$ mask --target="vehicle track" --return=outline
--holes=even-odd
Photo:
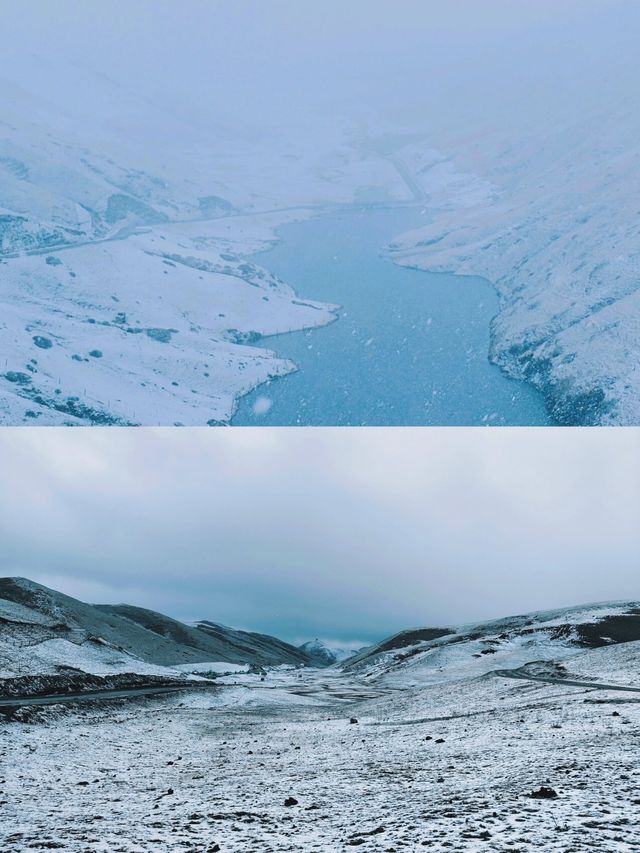
[[[548,676],[535,676],[526,674],[518,670],[495,670],[492,675],[499,677],[532,681],[567,686],[573,686],[591,689],[610,690],[629,692],[640,693],[640,687],[627,686],[623,685],[615,685],[599,682],[585,681],[573,679]]]

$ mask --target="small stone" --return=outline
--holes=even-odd
[[[285,799],[284,804],[287,807],[291,807],[297,805],[298,805],[298,800],[293,797],[289,797]]]
[[[558,797],[557,793],[552,787],[541,786],[539,790],[531,792],[529,795],[531,798],[540,799],[553,799]]]

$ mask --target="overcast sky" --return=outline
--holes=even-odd
[[[409,626],[447,624],[590,601],[640,597],[640,430],[338,429],[133,430],[7,429],[0,431],[0,574],[25,576],[90,602],[124,602],[150,607],[184,620],[203,618],[301,640],[317,636],[334,641],[370,641]]]
[[[637,0],[325,0],[110,0],[102,3],[83,0],[0,0],[3,34],[0,76],[16,76],[24,86],[82,113],[87,121],[100,119],[105,105],[87,95],[80,81],[88,73],[104,74],[121,86],[220,127],[228,118],[262,126],[270,120],[307,123],[309,111],[352,111],[355,116],[363,109],[428,129],[450,121],[468,121],[472,112],[495,112],[511,121],[529,116],[539,99],[544,110],[559,99],[563,110],[571,109],[610,79],[606,97],[630,84],[636,92],[639,71],[635,59],[640,18]]]

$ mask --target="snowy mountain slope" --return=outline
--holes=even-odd
[[[330,645],[317,638],[299,645],[299,648],[313,660],[316,665],[321,666],[330,666],[343,661],[351,657],[356,654],[356,649],[342,647],[337,645]]]
[[[236,630],[207,620],[202,620],[196,623],[197,629],[205,634],[211,643],[218,640],[228,648],[233,647],[236,652],[238,662],[248,660],[258,665],[278,665],[285,664],[297,666],[306,665],[318,665],[304,650],[270,636],[254,632]]]
[[[23,578],[1,578],[0,583],[0,677],[7,678],[38,674],[54,674],[61,668],[73,668],[98,675],[127,672],[175,677],[184,673],[191,664],[217,662],[247,665],[309,664],[309,659],[296,648],[274,638],[217,626],[215,631],[189,626],[158,613],[140,608],[125,606],[89,605]],[[183,665],[179,670],[171,671],[173,665]]]
[[[144,608],[127,605],[93,605],[96,609],[106,614],[111,614],[132,622],[157,635],[168,639],[179,645],[196,649],[209,656],[200,658],[204,662],[214,661],[243,664],[247,663],[268,666],[287,664],[300,666],[309,664],[309,657],[295,647],[274,637],[257,633],[238,630],[204,620],[195,623],[195,627],[187,625],[164,615]]]
[[[426,270],[484,276],[496,285],[502,303],[492,327],[491,359],[513,377],[531,382],[544,393],[550,414],[561,424],[637,424],[640,420],[640,371],[636,344],[640,327],[640,307],[637,208],[635,201],[640,188],[637,164],[639,155],[637,110],[617,94],[578,115],[572,110],[552,114],[551,123],[478,124],[467,135],[439,134],[440,155],[425,163],[412,150],[400,151],[422,185],[430,205],[441,210],[427,226],[395,240],[389,254],[397,263]]]
[[[640,640],[633,640],[626,642],[591,650],[587,653],[581,653],[564,662],[565,670],[565,677],[570,678],[575,676],[592,681],[602,681],[606,683],[626,684],[631,686],[640,687]]]
[[[514,669],[535,661],[554,661],[570,657],[586,648],[595,648],[640,640],[640,603],[600,604],[540,612],[447,629],[418,629],[402,632],[347,660],[343,665],[344,670],[385,684],[405,686],[431,684],[478,676],[500,669]]]
[[[332,307],[298,299],[290,287],[263,270],[226,251],[228,240],[213,248],[204,222],[187,237],[174,227],[134,234],[130,238],[15,259],[4,266],[0,287],[4,308],[0,323],[4,344],[4,367],[0,373],[0,387],[6,389],[0,403],[9,423],[16,412],[32,422],[59,420],[66,422],[172,424],[178,422],[190,425],[229,421],[236,396],[269,378],[290,372],[295,366],[267,350],[244,345],[266,335],[333,321]],[[251,225],[242,220],[236,226],[251,238]]]

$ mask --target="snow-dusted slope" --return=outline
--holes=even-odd
[[[154,611],[123,605],[89,605],[23,578],[1,578],[0,583],[0,679],[37,675],[52,675],[69,668],[97,675],[121,673],[178,677],[202,664],[220,663],[269,666],[285,664],[306,665],[311,661],[301,650],[275,638],[217,626],[212,630],[189,626]]]
[[[491,359],[514,377],[530,381],[544,393],[550,413],[561,424],[638,424],[640,420],[640,360],[637,343],[640,332],[640,230],[636,200],[640,189],[640,125],[634,104],[614,94],[576,116],[575,111],[550,108],[546,120],[472,124],[465,134],[438,137],[439,152],[407,148],[397,153],[408,164],[431,206],[441,210],[427,226],[397,239],[389,251],[397,263],[427,270],[484,276],[497,286],[502,305],[492,327]]]
[[[556,661],[573,656],[585,649],[640,640],[640,604],[631,602],[591,605],[534,613],[465,626],[437,629],[416,629],[402,632],[364,651],[343,663],[344,670],[386,684],[406,686],[448,682],[481,675],[500,669],[514,669],[536,661]]]
[[[236,396],[269,378],[290,372],[295,366],[267,350],[244,345],[265,335],[333,321],[330,306],[297,299],[292,289],[265,271],[241,260],[225,239],[216,240],[204,224],[184,230],[176,226],[144,231],[123,239],[13,259],[6,264],[0,283],[4,304],[1,322],[5,367],[0,375],[0,417],[8,423],[32,422],[202,425],[230,420]],[[256,243],[261,229],[238,219],[236,227]]]

